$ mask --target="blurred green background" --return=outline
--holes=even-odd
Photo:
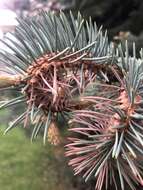
[[[10,112],[6,110],[0,112],[0,189],[3,190],[62,190],[73,189],[70,179],[72,175],[66,165],[63,155],[63,149],[58,147],[54,147],[48,144],[44,147],[40,136],[35,143],[31,143],[29,138],[26,134],[24,129],[16,128],[6,135],[3,135],[4,130],[8,122],[7,120],[10,116]]]

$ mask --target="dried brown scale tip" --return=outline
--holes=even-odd
[[[24,91],[30,101],[29,102],[37,107],[42,109],[46,114],[50,109],[54,112],[66,111],[75,108],[83,108],[88,104],[81,105],[81,101],[78,106],[76,101],[75,106],[73,101],[71,100],[73,95],[73,91],[79,94],[78,90],[83,91],[85,86],[92,80],[95,80],[97,71],[98,73],[98,68],[104,67],[99,65],[94,66],[90,61],[85,61],[79,60],[74,63],[71,63],[72,60],[77,58],[80,55],[76,55],[68,58],[68,56],[64,59],[56,58],[52,60],[53,57],[56,56],[56,53],[49,53],[37,59],[33,64],[28,67],[27,72],[28,77],[29,77],[25,83],[28,87]],[[79,81],[81,80],[81,65],[83,65],[82,75],[84,83],[84,86],[81,86]],[[90,76],[92,72],[92,77]]]
[[[44,55],[36,60],[36,63],[31,64],[27,70],[28,73],[32,72],[33,68],[37,67],[41,65],[43,65],[43,67],[47,67],[51,65],[56,65],[58,67],[64,67],[64,66],[69,69],[72,69],[74,65],[75,66],[78,68],[80,68],[83,63],[85,67],[85,69],[89,69],[91,66],[93,70],[95,68],[99,69],[103,69],[107,68],[107,65],[105,64],[99,64],[94,61],[78,60],[74,62],[72,61],[75,60],[81,55],[78,54],[74,55],[71,57],[62,59],[59,57],[60,58],[56,58],[53,60],[49,60],[52,58],[57,54],[55,53],[50,53],[45,55]],[[87,57],[91,58],[90,57],[92,58],[91,54],[90,56]]]
[[[115,130],[112,126],[117,127],[120,125],[124,125],[124,128],[118,129],[122,131],[124,130],[125,132],[129,126],[130,118],[133,113],[134,115],[134,111],[138,108],[139,108],[139,103],[141,102],[142,98],[140,95],[136,95],[134,99],[134,103],[132,106],[129,100],[129,98],[126,91],[125,90],[121,92],[119,98],[118,96],[118,101],[120,101],[120,103],[117,107],[122,110],[123,110],[126,116],[125,119],[122,118],[116,113],[112,116],[109,122],[109,131],[114,132],[112,133],[116,132],[116,128]]]
[[[132,109],[132,111],[136,108],[139,103],[141,102],[142,98],[140,95],[136,95],[134,99],[134,103],[132,106],[129,100],[128,95],[126,91],[122,91],[118,99],[120,100],[121,104],[119,107],[124,110],[131,109]]]
[[[59,61],[53,61],[52,63],[48,63],[47,59],[47,55],[46,58],[41,58],[37,60],[38,65],[34,63],[27,71],[30,78],[31,79],[27,80],[28,87],[25,92],[30,100],[31,96],[32,93],[32,99],[36,106],[41,108],[42,109],[47,112],[50,108],[53,112],[56,111],[60,111],[66,107],[66,102],[69,96],[67,91],[70,91],[67,87],[61,84],[58,83],[60,82],[64,82],[63,74],[59,72],[57,72],[57,68],[59,64]],[[53,71],[55,67],[56,71]],[[55,65],[57,66],[52,66]],[[55,82],[55,87],[54,85]]]

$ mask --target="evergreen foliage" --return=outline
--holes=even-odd
[[[60,130],[64,127],[58,124],[59,118],[63,118],[68,124],[71,137],[66,147],[66,154],[70,159],[69,164],[74,168],[75,174],[81,173],[87,182],[93,175],[96,179],[96,189],[101,190],[105,184],[106,189],[113,183],[117,189],[125,189],[125,182],[132,190],[136,189],[136,185],[140,184],[143,185],[142,149],[143,145],[142,121],[143,117],[143,111],[142,107],[143,99],[143,63],[142,65],[143,55],[142,50],[140,59],[136,59],[135,46],[133,43],[133,57],[129,56],[127,42],[125,54],[120,46],[115,50],[112,43],[108,42],[107,32],[102,32],[102,27],[97,29],[96,23],[92,23],[91,18],[87,21],[83,19],[79,12],[76,20],[71,12],[68,19],[62,11],[57,15],[51,12],[42,12],[38,16],[24,20],[19,20],[19,26],[17,26],[12,38],[6,37],[2,41],[12,52],[3,49],[0,53],[0,61],[5,65],[1,69],[4,74],[0,76],[0,90],[14,90],[19,92],[19,96],[11,100],[1,101],[0,109],[15,105],[19,106],[24,103],[28,109],[23,113],[10,124],[5,133],[24,122],[24,128],[28,125],[30,120],[33,125],[32,140],[36,138],[39,132],[43,130],[43,140],[45,144],[48,136],[52,144],[58,144],[60,137]],[[120,178],[120,184],[117,183],[117,178]],[[57,138],[56,142],[54,138]]]

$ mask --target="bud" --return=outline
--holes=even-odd
[[[55,122],[51,122],[51,123],[48,130],[48,134],[47,138],[49,143],[51,143],[51,144],[56,146],[61,144],[62,140],[59,129],[58,128],[56,123]]]

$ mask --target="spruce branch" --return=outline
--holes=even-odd
[[[93,84],[94,91],[89,88],[94,94],[89,96],[83,96],[81,100],[92,103],[92,105],[86,109],[73,111],[74,115],[70,122],[73,126],[69,129],[72,135],[69,139],[69,143],[66,146],[66,156],[70,157],[69,165],[73,167],[75,175],[81,173],[86,182],[93,176],[96,178],[96,189],[101,190],[106,181],[106,189],[109,185],[109,181],[113,183],[117,189],[125,190],[125,182],[132,189],[136,189],[135,183],[143,185],[142,155],[143,141],[142,128],[143,120],[142,106],[143,98],[142,94],[143,80],[142,70],[143,66],[142,60],[137,60],[134,54],[134,57],[124,56],[119,48],[120,53],[121,53],[117,63],[120,67],[122,71],[122,75],[119,75],[114,68],[111,68],[112,74],[115,75],[118,80],[115,84],[111,84],[97,83]],[[116,178],[120,178],[120,184],[118,184]]]
[[[65,14],[61,12],[57,15],[52,12],[46,12],[42,11],[37,17],[28,18],[24,20],[19,19],[19,24],[16,28],[15,33],[12,33],[3,40],[0,41],[11,50],[10,52],[3,49],[0,54],[0,60],[4,65],[5,81],[3,84],[3,77],[0,78],[1,87],[8,87],[19,88],[21,91],[21,96],[15,99],[4,102],[1,103],[1,108],[12,106],[16,104],[20,107],[19,103],[25,103],[27,106],[27,110],[21,115],[7,128],[6,132],[19,125],[20,121],[24,123],[24,127],[27,127],[29,118],[34,127],[31,139],[35,139],[41,128],[43,131],[44,144],[48,135],[48,129],[51,125],[50,123],[56,122],[59,113],[65,119],[73,110],[86,107],[88,105],[80,101],[80,97],[86,87],[91,80],[95,81],[98,71],[107,64],[110,64],[113,55],[113,51],[108,42],[107,32],[104,33],[101,27],[98,31],[96,24],[92,24],[91,20],[87,21],[83,19],[79,12],[76,20],[70,11],[70,18],[67,18]],[[19,81],[17,75],[21,77]]]

